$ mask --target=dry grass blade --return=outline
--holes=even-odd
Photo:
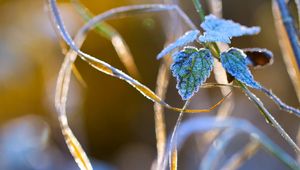
[[[231,114],[234,107],[234,98],[232,94],[231,96],[227,98],[227,100],[223,102],[223,103],[219,108],[217,114],[218,119],[223,119],[230,115]],[[215,63],[214,72],[215,78],[218,83],[217,85],[228,84],[226,72],[223,68],[220,63],[216,62]],[[210,142],[217,137],[220,132],[218,131],[213,131],[205,134],[204,135],[203,140],[200,142],[204,142],[206,144],[212,143]],[[232,89],[232,87],[237,87],[235,86],[221,86],[220,89],[223,96],[226,96]]]
[[[68,46],[64,40],[59,36],[60,34],[60,32],[56,29],[54,30],[58,38],[60,47],[61,47],[62,53],[62,54],[67,55],[67,54],[69,50],[68,51]],[[86,83],[78,70],[74,63],[72,64],[72,68],[73,74],[74,74],[76,78],[83,87],[86,87],[87,86]],[[54,26],[57,24],[53,21],[55,21],[54,17],[51,15],[48,16],[52,19],[50,21],[53,26]]]
[[[177,148],[174,148],[173,152],[171,153],[170,164],[170,170],[177,170],[178,166],[178,153]]]
[[[260,143],[258,141],[254,140],[253,140],[245,146],[241,151],[232,156],[229,160],[221,169],[222,170],[235,170],[242,166],[242,164],[252,157],[257,151],[260,147]]]
[[[288,8],[285,0],[273,0],[273,4],[274,8],[276,8],[278,13],[280,16],[282,20],[282,22],[284,26],[284,31],[285,31],[289,41],[292,51],[294,55],[294,58],[298,66],[298,71],[300,68],[300,46],[298,36],[298,32],[297,32],[295,24],[292,17],[291,18],[290,12]]]
[[[61,115],[59,119],[61,124],[62,132],[68,147],[76,162],[81,170],[91,170],[93,169],[89,160],[83,149],[78,141],[72,132],[68,125],[67,120],[65,115]]]
[[[176,6],[169,6],[158,4],[160,5],[136,5],[132,7],[122,7],[110,10],[102,14],[97,16],[91,20],[86,25],[81,28],[76,36],[74,42],[66,30],[62,20],[59,13],[55,0],[49,0],[50,6],[52,13],[62,37],[63,37],[66,42],[84,61],[88,62],[91,66],[100,71],[106,74],[120,79],[125,81],[136,89],[147,98],[164,106],[165,107],[179,112],[183,109],[171,106],[164,101],[152,91],[147,87],[131,77],[120,70],[113,67],[107,63],[81,51],[78,44],[82,44],[86,36],[86,32],[92,28],[96,24],[106,19],[118,16],[122,16],[132,14],[136,14],[136,12],[140,12],[144,10],[147,12],[155,12],[163,10],[178,9]],[[185,110],[185,112],[190,113],[210,112],[212,110],[224,101],[224,98],[209,109],[205,109]]]
[[[61,130],[67,145],[70,151],[70,152],[74,158],[80,169],[85,170],[91,170],[93,169],[89,160],[86,154],[78,141],[71,130],[68,124],[67,120],[66,109],[66,105],[67,97],[72,70],[77,79],[81,82],[81,84],[85,85],[85,83],[80,74],[76,68],[74,64],[74,62],[76,58],[77,53],[71,50],[67,52],[66,48],[63,42],[61,45],[63,52],[66,56],[60,70],[59,75],[57,80],[55,98],[55,105],[57,110],[59,114],[59,119]]]
[[[63,124],[62,129],[66,141],[71,152],[77,163],[81,169],[92,169],[89,161],[85,153],[68,126],[67,122],[66,109],[66,103],[68,90],[70,81],[71,71],[72,64],[74,63],[77,53],[85,61],[98,70],[109,75],[119,78],[126,81],[138,90],[147,97],[152,100],[174,110],[180,110],[182,109],[172,107],[168,105],[164,102],[157,96],[148,88],[132,78],[121,71],[100,60],[97,59],[81,51],[79,46],[81,46],[84,41],[85,37],[85,33],[98,22],[114,14],[117,10],[112,10],[105,13],[100,17],[99,21],[93,21],[88,23],[77,35],[74,42],[69,34],[66,30],[57,7],[56,0],[49,0],[49,6],[54,20],[56,24],[56,27],[64,40],[70,46],[73,51],[70,50],[66,57],[61,69],[59,77],[57,82],[56,99],[56,107],[60,115],[63,119],[60,119],[61,124]],[[136,10],[133,14],[136,12],[144,12],[143,9],[147,11],[157,11],[173,9],[179,9],[168,6],[156,5],[148,5],[144,6],[134,6],[134,9],[127,7],[119,8],[119,13],[124,16],[124,12],[127,15],[126,11],[132,11]],[[64,120],[65,122],[61,121]]]
[[[67,121],[66,108],[66,104],[68,92],[70,81],[72,67],[77,54],[73,51],[69,51],[66,56],[63,63],[61,68],[59,74],[56,87],[55,102],[55,104],[56,108],[60,115],[59,118],[61,129],[67,145],[71,153],[79,167],[83,170],[92,170],[92,167],[90,162],[84,151],[74,135],[73,134],[69,126]]]
[[[300,149],[299,147],[289,135],[281,126],[268,110],[265,108],[263,104],[258,97],[254,94],[244,85],[239,82],[238,82],[241,86],[243,90],[244,93],[248,96],[251,101],[253,101],[265,118],[266,118],[267,122],[271,124],[279,133],[287,142],[295,151],[295,152],[299,154],[300,153]]]
[[[300,69],[298,68],[296,60],[293,52],[292,47],[290,42],[286,31],[285,30],[283,23],[277,4],[273,1],[273,13],[275,24],[276,29],[277,31],[277,35],[279,39],[279,43],[283,56],[283,58],[285,62],[287,71],[288,71],[290,78],[294,86],[298,99],[299,103],[300,101]],[[300,2],[299,0],[295,0],[295,1],[297,5],[298,13],[299,16],[298,19],[300,23]],[[298,135],[297,142],[298,140],[298,145],[300,145],[300,127],[298,130]],[[300,160],[300,156],[298,156],[299,161]]]
[[[72,67],[72,71],[74,75],[78,81],[83,87],[87,87],[87,85],[81,74],[74,63],[73,63]]]
[[[230,128],[232,129],[228,129],[221,133],[213,142],[210,146],[207,152],[202,159],[200,167],[201,167],[201,170],[213,170],[217,168],[218,162],[221,156],[221,154],[225,149],[230,142],[240,131],[238,129],[234,129]],[[207,139],[206,134],[210,134],[210,131],[203,136],[205,140]],[[220,130],[218,130],[218,133],[220,133]]]
[[[282,19],[281,17],[276,3],[273,2],[273,12],[275,23],[276,28],[277,32],[277,35],[279,39],[279,43],[283,56],[286,66],[286,68],[292,81],[295,88],[296,93],[298,97],[299,103],[300,101],[300,71],[297,65],[297,64],[293,51],[283,24]]]
[[[126,42],[119,33],[118,31],[111,26],[104,22],[95,25],[95,29],[97,33],[98,33],[102,36],[111,41],[121,61],[124,65],[130,75],[138,79],[140,79],[140,75],[139,73],[133,57],[129,48]],[[86,22],[87,22],[92,18],[95,16],[82,4],[81,4],[79,0],[71,0],[77,10]]]
[[[231,84],[227,84],[217,83],[205,83],[199,88],[213,88],[226,87],[237,88],[241,88],[239,86]]]
[[[157,158],[155,166],[155,169],[158,170],[158,165],[160,165],[163,159],[164,154],[166,145],[166,137],[167,139],[165,124],[164,111],[164,107],[158,103],[154,103],[155,124],[155,128],[157,144]],[[156,94],[164,100],[169,82],[170,76],[170,70],[169,68],[172,61],[170,57],[164,57],[163,61],[159,69],[156,86]],[[179,20],[177,15],[173,15],[172,11],[170,11],[168,17],[168,24],[164,24],[164,28],[166,36],[166,41],[165,46],[166,46],[170,43],[175,41],[178,37],[182,35],[183,30],[182,25]],[[166,4],[172,4],[171,0],[164,0],[163,2]],[[165,19],[164,17],[163,22],[165,22],[166,18]],[[177,156],[178,155],[174,155],[175,157],[176,160]],[[178,25],[175,28],[174,25]],[[171,166],[174,167],[176,166]]]
[[[166,130],[165,126],[164,107],[158,103],[154,103],[155,127],[156,136],[157,148],[157,161],[156,166],[160,164],[163,158],[163,155],[165,151],[166,141]],[[166,91],[167,93],[167,88],[169,83],[170,73],[169,66],[171,62],[170,58],[168,57],[163,60],[163,62],[159,69],[156,86],[156,94],[162,98],[163,99],[165,99]]]
[[[204,157],[201,162],[201,169],[204,170],[212,170],[217,169],[217,166],[221,155],[232,139],[242,132],[238,129],[235,129],[231,128],[226,130],[218,137],[218,138],[214,140],[214,142],[210,147],[208,151]],[[229,170],[237,169],[246,161],[254,155],[259,148],[259,141],[258,141],[254,139],[249,143],[239,152],[238,152],[231,157],[223,167],[222,170],[228,169]]]
[[[178,129],[183,118],[183,117],[185,110],[190,102],[192,100],[190,99],[186,101],[182,109],[182,110],[179,115],[173,130],[171,135],[170,144],[170,145],[174,145],[174,139],[176,142],[177,134],[177,129]],[[178,153],[176,146],[175,147],[172,151],[170,151],[169,155],[170,153],[170,169],[173,170],[177,170]]]
[[[195,118],[195,117],[186,121],[181,124],[177,131],[176,141],[174,141],[172,145],[169,145],[166,151],[162,165],[160,165],[160,169],[162,170],[166,169],[167,162],[170,151],[171,152],[176,148],[179,150],[186,139],[191,135],[197,133],[205,132],[205,131],[229,128],[233,129],[237,129],[248,134],[253,138],[261,143],[261,144],[266,150],[277,158],[290,168],[294,170],[298,170],[300,167],[298,163],[288,154],[273,142],[259,130],[251,124],[246,121],[241,119],[231,118],[227,118],[223,120],[219,120],[214,117],[203,117]],[[169,139],[169,144],[170,144],[171,139]]]
[[[227,99],[219,108],[217,114],[218,119],[223,119],[230,115],[231,114],[234,107],[234,97],[232,94],[231,96],[227,98]],[[215,65],[213,71],[216,82],[220,84],[228,84],[228,82],[227,75],[225,70],[222,66],[222,64],[215,59]],[[209,6],[210,10],[212,14],[221,18],[222,18],[222,12],[223,4],[221,0],[208,0],[207,2]],[[198,146],[203,145],[203,143],[207,145],[211,143],[214,139],[219,141],[219,138],[215,139],[218,135],[219,135],[220,131],[210,131],[212,132],[205,133],[202,140],[198,142]],[[231,89],[229,86],[222,86],[224,87],[220,87],[221,92],[224,97],[229,91],[230,93]],[[223,50],[225,50],[229,48],[228,44],[222,43],[217,43],[218,46]],[[207,159],[207,155],[209,158],[209,154],[208,152],[205,156]],[[213,169],[212,166],[211,169]]]

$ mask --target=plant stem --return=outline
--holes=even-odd
[[[184,114],[184,112],[190,102],[190,98],[189,100],[187,100],[182,108],[182,110],[179,115],[175,125],[172,133],[170,142],[170,146],[173,146],[174,139],[176,141],[177,130],[180,125],[181,122]],[[178,156],[177,152],[177,148],[175,147],[173,151],[170,154],[170,169],[173,170],[177,170],[177,160],[178,160],[177,156]],[[175,145],[176,147],[176,144]]]
[[[166,133],[166,129],[164,111],[164,107],[158,103],[154,103],[154,113],[156,138],[157,144],[156,142],[157,152],[157,159],[156,166],[160,165],[163,159],[164,154],[165,150],[167,134]],[[165,99],[168,86],[170,77],[170,73],[169,66],[171,62],[171,57],[166,57],[168,58],[164,58],[164,61],[160,67],[159,70],[157,78],[156,89],[156,94],[164,100]]]
[[[267,120],[280,134],[288,143],[298,154],[300,153],[300,149],[297,145],[291,138],[287,133],[276,120],[272,115],[264,106],[262,102],[242,83],[238,81],[236,81],[241,87],[243,91],[256,105]]]
[[[198,13],[200,17],[200,21],[203,22],[205,18],[205,11],[204,11],[202,6],[200,2],[198,1],[200,0],[193,0],[193,3],[196,9],[196,10]]]
[[[264,106],[262,102],[250,91],[249,90],[243,83],[236,80],[237,84],[241,87],[243,91],[256,105],[262,114],[266,119],[282,136],[294,150],[298,153],[300,153],[300,149],[287,133],[285,131],[272,115]],[[286,21],[283,22],[288,25],[290,30],[296,31],[295,30],[295,28],[293,29],[290,28],[291,27],[292,20],[286,8],[286,11],[284,8],[284,14],[281,14],[286,18],[284,19],[290,18]],[[200,17],[200,19],[203,21],[202,15],[204,10],[203,11],[202,6],[198,0],[193,0],[195,8],[198,10],[196,11],[201,11],[201,13],[199,13]],[[209,45],[204,45],[212,51],[216,52],[220,52],[220,50],[217,44],[207,44]],[[281,6],[287,7],[283,0],[278,0],[276,1],[281,4]],[[295,50],[298,51],[299,49],[299,62],[300,60],[300,49],[298,44],[296,44],[297,49]],[[217,55],[219,56],[214,56],[219,59],[220,54]],[[296,39],[297,36],[292,37]],[[291,19],[291,23],[289,22]],[[293,34],[296,35],[298,34]]]
[[[101,22],[96,24],[94,29],[102,36],[107,39],[110,40],[115,49],[115,50],[119,57],[121,61],[124,65],[128,72],[134,77],[138,79],[141,79],[138,69],[135,63],[134,58],[126,42],[117,30],[105,22]],[[71,0],[72,3],[85,22],[87,22],[93,18],[95,16],[79,1],[81,0]]]
[[[219,49],[217,44],[214,42],[210,43],[205,43],[204,46],[210,49],[210,50],[213,54],[214,57],[219,60],[220,56],[220,49]],[[201,24],[203,21],[204,23],[205,17],[205,12],[199,0],[192,0],[197,12],[198,12],[200,19]]]
[[[278,5],[283,23],[285,27],[285,29],[288,35],[288,37],[290,41],[293,51],[295,57],[298,65],[298,69],[300,69],[300,49],[299,42],[297,37],[298,37],[297,31],[293,22],[293,20],[290,14],[287,6],[285,2],[285,0],[276,0],[276,1]]]

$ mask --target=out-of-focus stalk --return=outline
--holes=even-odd
[[[157,169],[157,165],[160,165],[164,155],[166,144],[166,140],[167,136],[166,133],[165,120],[164,111],[164,107],[157,103],[154,103],[154,112],[155,128],[156,136],[157,154],[157,158],[154,169]],[[169,66],[171,62],[171,58],[167,57],[166,57],[161,65],[159,69],[156,86],[156,94],[163,99],[165,99],[166,94],[169,81],[170,73]]]
[[[140,75],[130,50],[126,42],[115,28],[104,22],[103,22],[95,24],[95,31],[105,38],[111,41],[120,59],[129,73],[129,74],[138,79],[140,79]],[[71,0],[72,4],[74,5],[78,12],[87,23],[92,17],[93,19],[94,15],[79,1],[81,0]]]
[[[187,100],[182,108],[182,110],[179,115],[175,125],[172,133],[170,142],[170,146],[173,146],[174,145],[173,142],[175,142],[177,137],[177,129],[178,129],[183,118],[184,112],[186,109],[191,100],[190,98],[189,100]],[[178,158],[178,154],[176,146],[176,144],[175,144],[175,148],[173,150],[170,154],[170,169],[173,170],[177,170]]]
[[[284,28],[287,34],[288,40],[289,38],[290,45],[292,48],[293,53],[297,64],[298,66],[298,72],[300,69],[300,48],[297,31],[293,21],[293,19],[290,14],[289,10],[285,1],[286,0],[273,0],[273,4],[277,4],[278,13],[280,14]]]
[[[256,140],[253,139],[251,142],[246,145],[243,149],[232,156],[225,164],[221,169],[222,170],[236,170],[240,168],[243,164],[245,162],[249,159],[259,150],[260,146],[260,142]]]
[[[292,81],[299,101],[300,103],[300,71],[297,65],[296,58],[293,52],[293,50],[286,31],[283,24],[283,20],[280,14],[280,12],[277,4],[274,0],[273,3],[273,12],[277,33],[279,40],[279,44],[282,52],[283,58],[285,62],[287,70]],[[297,35],[293,35],[296,37],[297,37]]]
[[[273,0],[272,9],[275,22],[275,26],[277,31],[277,35],[279,40],[279,44],[282,52],[283,57],[288,73],[293,84],[298,98],[299,103],[300,101],[300,67],[298,67],[295,54],[293,51],[293,48],[287,32],[284,26],[283,15],[281,15],[280,10],[281,8],[278,7],[278,3],[277,3]],[[300,22],[300,2],[299,0],[295,0],[295,1],[297,5],[298,15],[298,19]],[[297,142],[299,146],[300,144],[300,128],[299,126],[297,137]],[[298,160],[300,163],[300,156],[298,156]],[[297,38],[297,34],[293,36]],[[300,30],[296,30],[299,32]]]

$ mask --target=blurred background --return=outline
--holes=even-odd
[[[54,105],[55,84],[63,58],[56,34],[53,30],[44,0],[0,0],[0,151],[0,170],[68,170],[78,169],[67,148],[60,130]],[[76,65],[87,84],[86,89],[72,76],[67,112],[71,127],[91,159],[95,170],[108,170],[112,169],[131,170],[144,170],[149,169],[156,156],[156,148],[153,103],[144,97],[130,86],[122,81],[103,74],[93,69],[84,62],[77,60]],[[269,49],[274,53],[275,61],[273,65],[263,69],[253,70],[254,77],[265,86],[269,88],[283,100],[290,105],[300,107],[283,62],[275,30],[271,7],[271,0],[253,0],[249,1],[231,0],[223,0],[223,16],[248,26],[257,25],[263,29],[258,36],[237,38],[233,40],[232,46],[241,48],[254,47],[260,47]],[[156,56],[163,47],[166,39],[165,32],[168,24],[168,16],[166,12],[148,14],[107,21],[118,30],[128,44],[136,62],[143,83],[155,91],[156,79],[160,62],[156,60]],[[233,116],[243,118],[251,122],[290,154],[295,156],[293,151],[273,128],[267,124],[256,108],[240,90],[234,90],[235,104]],[[116,67],[125,71],[111,43],[92,31],[83,46],[83,51],[96,56]],[[195,151],[197,143],[192,137],[185,145],[179,156],[179,169],[196,169],[207,148],[204,146]],[[259,92],[255,92],[264,102],[266,106],[274,115],[290,135],[295,139],[299,125],[298,117],[280,111],[269,99]],[[262,150],[240,168],[244,170],[257,169],[266,169],[279,170],[287,168],[266,152]],[[87,6],[93,13],[97,14],[112,8],[124,5],[161,2],[148,0],[82,0],[83,4]],[[73,6],[66,1],[58,1],[65,22],[69,31],[74,35],[83,22]],[[193,99],[191,108],[208,108],[221,98],[220,90],[214,89],[202,89]],[[176,90],[174,77],[171,81],[166,100],[171,104],[181,107],[183,103]],[[182,8],[198,26],[200,23],[191,1],[179,1]],[[246,136],[239,136],[224,153],[224,158],[245,145]],[[179,114],[171,111],[166,111],[167,129],[171,131]],[[204,115],[215,115],[215,111]],[[210,82],[215,81],[211,75]]]

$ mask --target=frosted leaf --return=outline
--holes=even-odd
[[[246,60],[246,55],[242,50],[235,48],[231,48],[226,52],[221,53],[221,62],[226,71],[236,79],[244,83],[248,86],[257,89],[261,89],[261,85],[255,81],[247,65]]]
[[[176,77],[177,81],[177,89],[183,100],[187,100],[191,98],[195,92],[197,92],[199,88],[199,86],[203,84],[210,75],[211,72],[213,67],[213,57],[211,53],[208,49],[203,48],[199,50],[197,48],[191,47],[185,47],[182,51],[175,53],[173,56],[174,61],[172,65],[171,64],[171,69],[174,77]]]
[[[165,56],[173,51],[174,49],[185,46],[186,45],[189,43],[191,43],[196,40],[200,32],[199,30],[191,30],[187,32],[184,35],[179,38],[174,42],[170,44],[165,48],[157,55],[157,59],[159,59]]]
[[[237,37],[247,35],[251,35],[258,34],[260,31],[260,27],[247,27],[234,22],[231,20],[226,20],[218,18],[213,15],[209,15],[205,17],[205,21],[201,24],[201,27],[205,30],[204,34],[199,37],[200,42],[205,42],[203,43],[210,42],[222,42],[230,44],[231,43],[230,39],[233,37]]]

